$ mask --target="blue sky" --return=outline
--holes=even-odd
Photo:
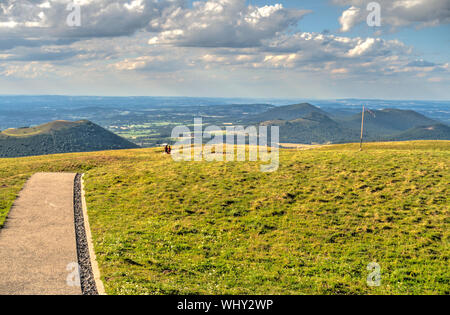
[[[414,46],[418,53],[421,57],[434,62],[444,63],[450,61],[450,26],[445,24],[429,28],[402,27],[393,32],[386,32],[379,37],[387,39],[398,39],[410,46]],[[282,2],[284,6],[294,8],[312,10],[312,13],[305,16],[297,26],[298,31],[315,32],[329,31],[332,33],[339,33],[340,25],[338,20],[346,6],[332,5],[331,1],[323,0],[288,0]],[[358,36],[364,37],[373,36],[380,28],[371,28],[363,24],[347,33],[347,35],[355,37]],[[256,0],[249,0],[248,3],[260,6],[270,5],[278,1]]]
[[[201,1],[165,0],[76,0],[80,10],[81,25],[67,25],[67,16],[73,12],[66,9],[69,0],[8,0],[0,2],[0,94],[138,95],[146,95],[272,98],[328,98],[443,99],[450,100],[450,41],[450,2],[446,0],[380,0],[381,27],[369,27],[366,22],[368,1],[362,0],[205,0]]]

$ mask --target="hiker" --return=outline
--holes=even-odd
[[[170,145],[169,144],[167,154],[171,154],[171,150],[172,150]]]
[[[168,146],[166,143],[164,150],[165,153],[168,154],[169,154],[168,149],[169,151]]]

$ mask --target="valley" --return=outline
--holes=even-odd
[[[316,101],[315,104],[307,103],[290,103],[294,105],[281,105],[290,100],[267,100],[273,103],[249,103],[258,100],[243,99],[171,98],[141,97],[129,98],[42,96],[0,96],[0,142],[0,146],[10,151],[1,156],[20,156],[23,149],[25,139],[4,139],[13,129],[22,130],[55,120],[66,120],[71,121],[88,120],[123,138],[137,147],[157,147],[167,143],[174,143],[176,139],[171,138],[172,130],[177,126],[183,125],[192,129],[194,118],[201,117],[205,128],[214,125],[221,129],[231,126],[280,126],[280,143],[313,144],[325,144],[358,142],[360,138],[361,107],[354,105],[359,100],[332,102]],[[365,119],[364,141],[445,140],[450,140],[449,113],[445,109],[448,104],[440,103],[440,111],[435,110],[433,102],[423,102],[375,101],[360,100],[371,105]],[[79,145],[78,149],[72,148],[42,151],[50,153],[97,150],[95,146],[89,146],[83,149]],[[107,150],[112,147],[98,145],[97,149]],[[12,150],[11,147],[22,146],[20,150]]]

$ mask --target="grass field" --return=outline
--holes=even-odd
[[[280,150],[280,169],[274,173],[260,173],[258,163],[175,162],[158,149],[150,149],[70,154],[16,159],[0,159],[0,224],[27,178],[37,171],[85,172],[86,195],[96,252],[107,292],[111,294],[433,294],[450,294],[449,243],[450,239],[449,182],[450,141],[420,142],[367,144],[364,152],[358,152],[358,145],[336,145],[304,151]],[[367,264],[377,262],[381,267],[381,287],[367,287]]]

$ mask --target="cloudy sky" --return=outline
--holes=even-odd
[[[381,26],[369,26],[367,4],[373,1],[357,0],[202,0],[195,1],[177,0],[76,0],[81,12],[80,26],[71,26],[66,22],[69,15],[73,17],[77,9],[68,10],[69,0],[0,0],[0,94],[130,95],[289,98],[329,98],[450,99],[450,0],[378,0],[381,10]]]

